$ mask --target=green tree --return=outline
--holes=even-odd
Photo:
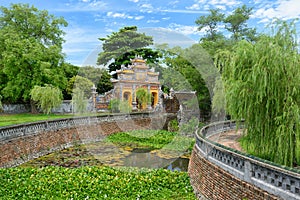
[[[3,110],[2,101],[2,96],[0,94],[0,112],[4,111]]]
[[[145,109],[147,105],[151,100],[151,94],[147,92],[147,90],[143,88],[138,88],[136,92],[136,96],[138,103],[139,109]]]
[[[204,29],[206,29],[207,34],[204,38],[208,41],[215,41],[219,38],[223,36],[222,35],[221,33],[218,33],[219,28],[217,27],[223,22],[225,14],[221,13],[220,14],[220,9],[210,9],[210,14],[206,16],[200,16],[195,22],[198,26],[199,24],[198,30],[200,31]],[[203,37],[202,39],[204,39]]]
[[[110,72],[115,71],[121,69],[121,65],[123,65],[127,66],[131,64],[131,62],[130,60],[135,58],[138,55],[144,57],[142,58],[148,60],[146,61],[148,65],[155,64],[157,64],[159,60],[160,57],[161,59],[161,55],[159,51],[153,50],[149,48],[139,48],[125,53],[115,59],[115,62],[111,63],[108,67]]]
[[[77,75],[79,70],[79,67],[71,64],[69,63],[63,63],[62,66],[64,73],[64,75],[68,82],[70,81],[70,79]],[[72,98],[71,94],[67,91],[67,85],[66,85],[63,90],[62,93],[63,91],[63,96],[65,100],[71,100]]]
[[[215,79],[215,74],[218,73],[214,66],[210,57],[201,46],[199,43],[185,49],[178,47],[167,49],[168,53],[164,53],[164,63],[169,67],[162,70],[163,85],[171,87],[176,91],[196,91],[198,102],[198,106],[201,112],[202,116],[209,116],[211,108],[210,93],[209,89],[212,91],[213,86]]]
[[[115,113],[120,111],[120,100],[118,99],[111,99],[109,103],[108,109],[112,112]]]
[[[0,9],[0,65],[1,71],[0,76],[5,78],[6,82],[1,92],[6,100],[12,102],[20,101],[27,102],[30,100],[30,92],[36,84],[37,85],[50,84],[61,89],[65,88],[66,82],[61,64],[64,58],[62,51],[63,36],[64,32],[59,28],[62,26],[67,26],[67,22],[62,18],[57,18],[53,15],[49,15],[47,11],[43,10],[41,11],[34,7],[31,7],[27,4],[12,4],[10,8],[2,7]]]
[[[235,46],[234,51],[223,54],[220,58],[225,66],[223,74],[223,79],[225,83],[225,88],[228,112],[234,119],[245,119],[247,130],[247,134],[244,139],[247,150],[262,158],[292,167],[295,163],[300,164],[300,89],[300,71],[299,69],[300,57],[298,53],[295,24],[291,23],[277,21],[274,25],[274,35],[268,36],[263,36],[255,43],[251,43],[244,40],[240,42]]]
[[[114,32],[109,36],[106,38],[99,38],[99,40],[103,41],[103,52],[99,53],[97,62],[99,63],[97,64],[107,64],[110,60],[115,59],[122,55],[126,52],[129,52],[136,49],[148,46],[154,43],[152,37],[148,36],[147,36],[143,33],[138,33],[137,31],[137,27],[135,26],[128,26],[130,27],[125,27],[119,30],[119,32]]]
[[[74,88],[73,92],[72,93],[72,100],[73,108],[75,113],[82,113],[86,112],[87,108],[87,99],[85,95],[84,91],[79,88]]]
[[[78,73],[79,76],[89,79],[91,81],[96,85],[97,85],[102,76],[102,73],[106,70],[102,68],[99,68],[91,66],[83,66],[85,67],[80,67]]]
[[[62,93],[60,89],[52,86],[53,85],[46,85],[44,86],[33,86],[35,87],[31,90],[30,95],[33,101],[37,103],[38,107],[41,108],[44,113],[49,114],[53,108],[59,107],[61,105],[62,101]]]
[[[101,77],[97,84],[97,92],[100,94],[102,94],[111,90],[112,88],[113,90],[113,85],[110,79],[113,77],[105,70],[104,70],[101,75]]]
[[[249,19],[252,12],[252,8],[249,8],[245,5],[244,5],[240,7],[236,8],[232,14],[227,16],[224,20],[225,24],[226,23],[225,27],[228,31],[232,33],[232,38],[236,41],[242,39],[247,39],[251,41],[254,41],[256,38],[256,29],[252,29],[247,27],[247,23],[246,23]]]
[[[101,64],[105,65],[109,64],[108,68],[110,72],[121,68],[121,65],[127,65],[130,63],[130,59],[134,58],[136,55],[140,55],[147,60],[148,63],[157,62],[159,57],[159,52],[154,51],[149,48],[144,48],[153,44],[153,39],[151,36],[147,36],[143,33],[139,33],[136,26],[130,26],[128,27],[121,28],[118,32],[114,32],[106,38],[99,38],[99,40],[103,41],[103,47],[102,45],[103,52],[100,52],[98,56],[97,62],[100,66]]]
[[[77,93],[79,89],[81,92],[82,90],[84,98],[88,99],[92,95],[91,93],[91,89],[93,86],[93,82],[86,78],[82,77],[78,75],[77,75],[73,77],[69,80],[67,87],[67,90],[68,94],[72,94],[76,89]]]

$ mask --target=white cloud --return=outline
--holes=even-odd
[[[143,4],[142,3],[141,8],[153,9],[153,6],[150,4]]]
[[[147,3],[145,4],[140,5],[140,11],[143,12],[152,13],[154,9],[152,5]]]
[[[127,18],[127,15],[124,13],[120,13],[108,12],[107,15],[108,17],[117,18],[123,18],[123,19]]]
[[[182,34],[185,35],[199,34],[198,29],[197,31],[197,26],[191,26],[183,25],[174,23],[170,23],[172,24],[169,24],[168,28],[171,30],[173,30]]]
[[[235,6],[241,4],[242,2],[235,0],[210,0],[208,3],[212,5],[216,5],[231,6]]]
[[[131,19],[140,20],[144,18],[144,16],[133,16],[123,13],[113,12],[109,11],[111,12],[107,12],[107,17],[116,18],[127,19]]]
[[[162,12],[175,13],[179,13],[194,14],[206,14],[209,12],[202,10],[186,10],[170,9],[163,9],[159,11]]]
[[[195,4],[191,5],[193,6],[186,7],[186,9],[193,10],[199,10],[200,9],[200,5],[197,3]]]
[[[174,6],[180,2],[177,0],[176,1],[172,1],[167,4],[173,6]]]
[[[206,4],[205,6],[204,4],[204,10],[209,10],[210,9],[210,5]]]
[[[147,23],[159,23],[161,21],[159,20],[148,20]]]
[[[54,9],[55,11],[64,12],[85,12],[98,11],[102,10],[107,9],[107,3],[106,3],[102,1],[93,0],[91,3],[90,0],[82,0],[81,2],[72,4],[65,4],[65,7],[61,8],[58,8]]]
[[[252,17],[262,19],[261,22],[267,22],[271,20],[266,20],[265,18],[269,19],[276,18],[274,17],[286,20],[290,19],[299,18],[300,16],[300,1],[298,0],[278,0],[275,2],[270,6],[271,5],[263,7],[262,7],[255,11]]]
[[[136,20],[140,20],[144,18],[144,16],[137,16],[133,18]]]
[[[129,0],[130,2],[134,2],[135,3],[139,2],[139,0]]]
[[[169,17],[166,17],[162,18],[162,20],[169,20],[171,18]]]
[[[216,9],[217,8],[221,10],[225,10],[224,11],[226,10],[226,6],[222,5],[216,5]]]

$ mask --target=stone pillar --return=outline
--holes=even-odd
[[[120,84],[120,91],[119,98],[121,102],[123,98],[123,96],[122,98],[123,90],[123,85]]]
[[[136,86],[137,85],[133,84],[132,89],[132,111],[136,111],[139,109],[137,109],[136,94]]]
[[[92,95],[93,107],[94,110],[96,107],[96,98],[97,94],[96,89],[97,89],[94,84],[93,87],[91,89],[92,93],[91,91]]]
[[[148,91],[147,91],[150,96],[151,94],[150,99],[150,101],[148,98],[148,102],[147,105],[148,103],[147,108],[148,110],[152,110],[151,103],[151,96],[152,96],[151,92],[150,88],[151,89],[150,85],[148,83]]]

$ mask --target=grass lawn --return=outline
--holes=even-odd
[[[6,126],[10,125],[19,124],[30,122],[38,121],[55,119],[72,117],[75,115],[71,114],[63,114],[65,115],[59,114],[48,114],[50,115],[42,114],[35,114],[27,113],[23,113],[21,114],[0,114],[0,127],[2,126]]]

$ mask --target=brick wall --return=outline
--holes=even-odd
[[[85,126],[79,126],[75,128],[67,128],[54,131],[43,132],[37,134],[14,138],[9,140],[5,140],[0,142],[0,167],[9,167],[18,165],[36,157],[58,150],[71,146],[75,143],[83,143],[91,141],[97,141],[102,139],[107,135],[118,132],[125,131],[140,129],[155,129],[163,127],[161,123],[163,122],[167,123],[167,121],[162,120],[160,117],[156,118],[151,118],[131,119],[120,121],[101,122],[97,124]]]
[[[189,165],[189,170],[188,170],[191,182],[191,183],[198,198],[206,198],[210,200],[273,200],[277,200],[281,198],[279,198],[264,191],[246,182],[239,179],[217,166],[208,161],[205,157],[203,157],[195,145],[192,153]]]

